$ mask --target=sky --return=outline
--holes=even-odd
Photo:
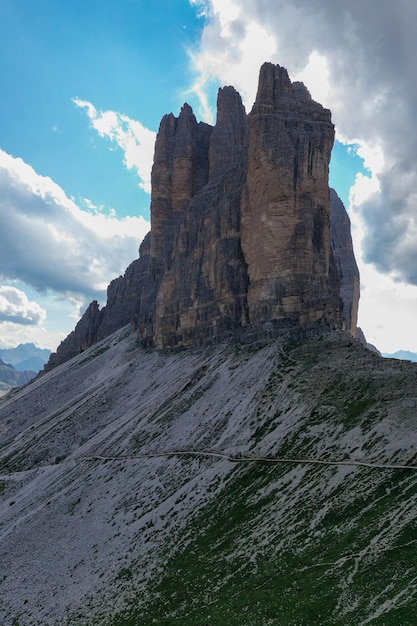
[[[172,112],[177,116],[184,101],[190,103],[198,119],[214,124],[217,89],[232,84],[241,94],[248,113],[254,101],[260,65],[267,60],[286,67],[292,80],[303,80],[315,100],[331,109],[337,134],[330,167],[330,182],[346,205],[351,221],[355,253],[361,275],[359,323],[368,341],[387,354],[403,349],[417,352],[417,126],[416,34],[417,3],[412,0],[267,0],[7,0],[0,0],[0,245],[0,347],[5,348],[28,342],[53,350],[74,327],[82,312],[94,298],[104,306],[108,282],[120,275],[138,255],[139,244],[150,227],[150,176],[155,138],[162,115]]]

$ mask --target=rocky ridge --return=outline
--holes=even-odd
[[[247,341],[264,340],[293,329],[309,334],[343,328],[355,336],[359,293],[358,276],[349,230],[349,221],[342,203],[332,194],[332,221],[327,173],[335,134],[330,112],[313,100],[303,83],[292,83],[285,68],[266,62],[261,68],[257,96],[251,112],[247,115],[239,94],[230,86],[219,89],[215,127],[197,121],[189,104],[183,105],[178,119],[172,114],[163,116],[157,136],[152,174],[151,229],[140,246],[140,255],[119,278],[109,284],[106,306],[100,310],[97,302],[91,303],[78,325],[51,357],[47,370],[65,361],[130,322],[145,348],[168,349],[203,346],[220,340]]]

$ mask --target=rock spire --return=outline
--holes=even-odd
[[[333,195],[332,234],[328,175],[334,132],[330,111],[313,100],[303,83],[292,83],[286,69],[266,62],[261,68],[257,96],[251,112],[247,115],[240,96],[231,85],[219,90],[215,127],[197,121],[189,104],[184,104],[178,118],[171,114],[163,116],[157,137],[152,175],[151,230],[141,245],[139,259],[133,262],[124,275],[109,284],[107,306],[100,311],[94,303],[72,333],[61,345],[53,359],[54,364],[130,322],[136,330],[142,345],[149,348],[172,349],[201,346],[220,340],[250,341],[267,338],[292,329],[310,334],[344,328],[355,334],[359,277],[355,269],[347,214],[337,197]],[[77,339],[78,329],[83,336]]]

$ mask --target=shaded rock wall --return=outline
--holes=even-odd
[[[345,323],[345,327],[351,335],[355,337],[357,333],[357,319],[360,291],[360,278],[358,268],[354,254],[351,233],[351,226],[349,217],[341,200],[334,189],[330,189],[331,209],[330,215],[331,227],[331,240],[340,278],[340,295],[343,302],[343,318]]]
[[[77,324],[74,330],[59,345],[56,353],[52,353],[47,364],[45,366],[44,371],[50,371],[55,367],[77,355],[85,350],[96,342],[98,337],[98,333],[104,314],[104,309],[100,310],[99,306],[97,301],[93,301],[89,305],[87,309]]]
[[[162,165],[156,160],[153,170],[151,249],[150,269],[153,274],[151,282],[158,287],[152,292],[155,296],[154,307],[139,308],[135,321],[142,342],[157,348],[175,348],[203,344],[235,332],[246,319],[246,296],[248,277],[240,243],[240,209],[242,192],[246,179],[247,120],[240,96],[231,86],[219,91],[218,102],[218,121],[214,129],[204,124],[202,129],[188,117],[188,151],[182,144],[182,150],[192,155],[187,165],[186,172],[195,171],[198,175],[198,185],[194,185],[194,193],[186,203],[182,201],[173,209],[165,203],[159,203],[160,196],[179,198],[185,176],[179,184],[174,174],[178,166],[165,147],[166,133],[158,134],[155,150],[156,155],[168,153],[168,157]],[[178,218],[175,228],[161,229],[161,224],[169,223],[171,212]],[[172,173],[164,177],[163,186],[155,173],[163,167]],[[157,244],[154,239],[153,222],[157,223]]]

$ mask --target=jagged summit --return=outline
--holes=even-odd
[[[341,291],[341,267],[355,264],[351,244],[340,246],[331,230],[328,173],[334,134],[330,111],[314,101],[302,83],[292,83],[285,68],[266,62],[261,68],[257,96],[251,112],[247,115],[239,93],[231,85],[218,90],[216,126],[197,121],[190,105],[184,104],[177,118],[172,113],[162,118],[156,141],[152,175],[151,230],[140,246],[140,257],[130,265],[125,274],[109,284],[106,308],[99,310],[97,303],[92,303],[81,321],[51,359],[49,368],[68,359],[127,323],[132,323],[144,348],[171,349],[200,346],[226,339],[249,341],[268,338],[293,329],[310,334],[336,329],[355,333],[358,292],[344,283]],[[342,217],[332,223],[346,224],[344,207],[337,201],[334,209]]]

